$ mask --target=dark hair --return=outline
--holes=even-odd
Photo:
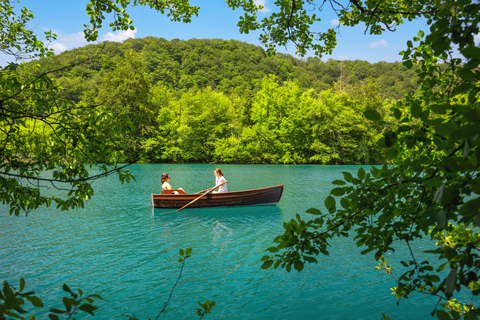
[[[161,177],[161,183],[163,184],[166,180],[170,178],[170,175],[167,173],[163,173]]]
[[[218,168],[214,170],[216,173],[221,175],[222,177],[224,174],[221,169]]]

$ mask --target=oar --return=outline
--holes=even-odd
[[[220,184],[215,186],[215,187],[209,189],[200,196],[190,202],[184,206],[177,210],[175,211],[178,212],[191,204],[195,202],[204,196],[217,188],[221,186],[227,182],[227,180],[226,180]]]

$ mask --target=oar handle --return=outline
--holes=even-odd
[[[187,204],[176,211],[177,212],[178,212],[191,204],[195,202],[207,194],[219,187],[227,182],[227,180],[225,180],[225,181],[220,184],[219,184],[214,187],[209,189],[201,195]]]

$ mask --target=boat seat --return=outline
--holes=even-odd
[[[160,193],[163,194],[186,194],[186,192],[184,190],[180,189],[173,189],[169,190],[164,190]],[[176,192],[178,193],[175,193]]]

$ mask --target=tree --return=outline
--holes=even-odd
[[[480,264],[480,235],[471,229],[480,226],[480,145],[479,64],[480,48],[475,46],[474,37],[479,32],[480,4],[468,1],[448,2],[396,2],[352,1],[349,8],[343,8],[339,13],[340,22],[349,27],[364,21],[371,33],[379,34],[387,29],[394,30],[396,25],[418,17],[425,17],[430,28],[430,34],[419,31],[403,52],[404,65],[408,68],[418,65],[418,80],[421,87],[419,94],[407,96],[390,109],[395,120],[387,123],[377,111],[367,109],[364,113],[369,120],[387,128],[378,146],[385,150],[388,163],[379,168],[373,166],[368,173],[361,167],[355,177],[345,171],[344,179],[333,181],[334,187],[324,203],[326,212],[313,208],[306,211],[316,216],[307,222],[299,216],[285,224],[285,232],[274,239],[275,246],[267,249],[271,254],[263,257],[263,268],[279,267],[301,271],[306,263],[316,263],[318,253],[329,255],[328,247],[334,237],[353,235],[357,245],[364,248],[363,254],[373,253],[380,262],[379,268],[398,282],[393,291],[398,299],[411,297],[414,292],[428,294],[439,301],[432,304],[432,314],[441,319],[477,319],[480,314],[475,298],[480,294],[479,270]],[[406,271],[397,276],[394,268],[384,258],[385,254],[398,248],[394,240],[403,241],[409,249],[411,260],[401,262]],[[433,258],[420,262],[410,243],[425,236],[437,242],[438,248],[429,252]],[[459,291],[468,291],[472,299],[458,300]]]
[[[309,161],[325,164],[330,163],[352,164],[359,163],[372,163],[371,160],[379,160],[379,157],[374,155],[374,145],[378,138],[381,128],[377,128],[370,124],[366,123],[362,113],[368,108],[381,111],[383,107],[382,103],[368,97],[362,101],[363,97],[359,97],[354,94],[340,93],[335,90],[325,91],[319,94],[318,101],[314,103],[309,113],[312,140],[310,148],[313,153]],[[371,87],[366,90],[372,94],[375,92]]]
[[[0,70],[0,200],[10,206],[10,214],[19,215],[21,211],[27,212],[42,205],[49,205],[54,202],[63,210],[84,205],[84,201],[93,195],[92,181],[111,172],[108,165],[113,165],[122,182],[131,178],[128,172],[119,171],[116,165],[122,158],[117,149],[122,143],[124,133],[129,130],[123,118],[113,116],[109,110],[101,106],[76,104],[61,97],[59,86],[48,77],[49,71],[44,71],[36,64],[11,64]],[[2,31],[2,51],[13,55],[17,58],[27,57],[39,57],[53,54],[25,27],[33,15],[24,7],[20,20],[16,17],[13,8],[8,1],[3,0],[0,7]],[[46,32],[48,38],[56,37],[50,32]],[[95,168],[99,173],[93,172],[95,164],[104,164]],[[54,188],[56,192],[50,192],[48,188]]]
[[[125,150],[127,162],[136,162],[139,156],[140,144],[153,135],[154,131],[156,110],[152,108],[150,89],[151,84],[147,76],[145,65],[143,60],[140,55],[132,51],[125,52],[125,59],[116,64],[115,68],[104,75],[100,89],[96,98],[97,104],[107,106],[114,114],[126,117],[133,128],[131,134],[125,135],[128,140]]]
[[[227,97],[222,93],[215,92],[207,87],[205,90],[185,93],[179,100],[170,102],[161,108],[157,119],[159,127],[157,140],[162,142],[162,147],[164,152],[163,159],[170,160],[177,162],[192,162],[196,161],[209,162],[213,160],[217,137],[221,137],[225,136],[228,129],[226,124],[229,120],[229,102]]]
[[[94,195],[91,181],[116,171],[121,181],[129,181],[132,177],[128,171],[123,171],[116,165],[124,159],[125,138],[132,129],[127,113],[114,113],[109,105],[89,103],[75,103],[63,97],[59,85],[51,79],[50,74],[58,70],[45,70],[35,63],[28,64],[24,62],[20,65],[12,63],[0,71],[0,200],[10,207],[10,214],[19,215],[21,211],[28,212],[40,206],[54,203],[63,210],[84,206],[84,202]],[[17,60],[50,56],[54,53],[28,28],[28,23],[34,16],[27,8],[22,8],[19,17],[9,0],[0,0],[1,46],[0,51],[11,55]],[[93,2],[87,6],[87,12],[91,17],[92,28],[87,28],[85,32],[88,41],[95,40],[104,17],[102,11],[117,12],[116,19],[111,25],[113,29],[120,28],[126,29],[129,22],[128,14],[114,2]],[[196,14],[196,9],[181,1],[150,1],[151,7],[161,11],[168,7],[173,19],[182,19],[187,22],[192,14]],[[48,42],[57,36],[49,31],[44,34]],[[130,1],[117,1],[122,8]],[[48,191],[53,187],[55,192]]]

